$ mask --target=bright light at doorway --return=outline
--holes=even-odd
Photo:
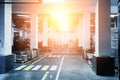
[[[56,11],[57,12],[53,12],[51,16],[53,18],[59,20],[63,20],[67,18],[67,15],[66,14],[62,12]]]
[[[66,14],[62,11],[55,11],[57,12],[53,12],[51,15],[51,18],[55,20],[54,22],[60,25],[56,27],[59,29],[59,30],[64,32],[65,31],[69,31],[70,29],[69,25],[67,24],[69,24],[68,21],[68,15]]]
[[[70,31],[70,26],[69,28],[68,22],[64,21],[66,22],[62,22],[60,26],[60,30],[64,32],[66,31]]]
[[[66,1],[64,0],[43,0],[43,3],[64,3]]]

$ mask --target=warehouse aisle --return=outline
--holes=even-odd
[[[109,77],[105,76],[98,76],[93,72],[91,68],[83,58],[79,55],[70,55],[66,54],[68,55],[58,54],[51,54],[49,53],[34,62],[30,64],[26,64],[25,66],[25,64],[18,67],[6,74],[0,74],[0,80],[117,80],[117,77],[113,76]],[[60,52],[59,50],[58,52]]]

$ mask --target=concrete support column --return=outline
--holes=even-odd
[[[37,13],[32,13],[31,16],[31,30],[30,35],[31,33],[30,42],[30,47],[31,49],[36,48],[38,48],[38,17]]]
[[[0,55],[4,56],[12,54],[11,53],[11,49],[12,41],[11,43],[12,38],[12,34],[11,36],[12,32],[12,27],[11,29],[12,25],[12,20],[11,22],[12,18],[11,19],[12,15],[12,9],[11,4],[0,4],[0,12],[1,10],[0,15]],[[4,0],[3,0],[1,1],[6,1]]]
[[[96,21],[95,36],[95,53],[97,56],[106,55],[108,56],[111,55],[111,31],[110,27],[111,29],[110,24],[110,0],[97,0],[96,7],[96,17],[95,15]]]
[[[118,2],[118,16],[117,20],[118,18],[117,22],[118,32],[118,63],[119,75],[118,74],[119,77],[118,78],[120,79],[120,0]]]
[[[79,44],[78,42],[78,47],[82,47],[83,45],[83,40],[82,36],[83,38],[82,31],[82,16],[79,17],[79,18],[78,31],[78,36],[79,42],[78,40]]]
[[[12,5],[10,4],[0,4],[0,74],[3,73],[4,73],[12,69],[14,65],[13,66],[14,62],[14,56],[12,54],[12,40],[11,42],[12,38]],[[8,0],[6,0],[1,0],[1,2],[4,2]]]
[[[83,48],[84,50],[89,49],[90,49],[90,13],[89,12],[85,12],[83,15],[83,27],[82,25],[83,29],[83,33],[82,31],[83,35],[82,33],[83,39]]]
[[[43,46],[46,46],[47,48],[48,44],[48,20],[46,16],[45,16],[43,20]]]

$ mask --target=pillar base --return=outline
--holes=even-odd
[[[107,76],[113,76],[114,74],[114,57],[106,56],[93,56],[92,63],[93,66],[92,67],[93,71],[98,75]]]
[[[6,73],[7,72],[13,69],[14,67],[14,55],[12,54],[13,55],[1,56],[0,57],[0,74]]]

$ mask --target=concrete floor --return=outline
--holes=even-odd
[[[30,64],[26,64],[19,66],[13,70],[8,73],[4,74],[0,74],[0,80],[117,80],[119,79],[115,76],[99,76],[94,73],[96,72],[93,72],[91,68],[87,63],[87,61],[86,61],[79,55],[70,55],[66,54],[68,55],[58,54],[51,54],[49,53],[43,56],[38,60],[37,60],[34,62]]]

